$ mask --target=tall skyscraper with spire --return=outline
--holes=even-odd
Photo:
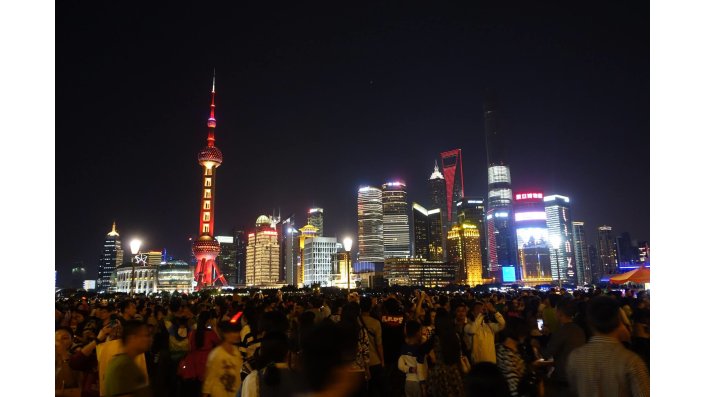
[[[446,213],[448,213],[446,198],[446,181],[442,173],[440,171],[436,160],[434,167],[434,170],[429,179],[428,183],[431,202],[431,208],[440,210],[440,220],[441,224],[440,237],[440,245],[435,248],[441,251],[434,253],[434,260],[444,260],[446,251],[447,229],[448,222]]]
[[[457,209],[455,204],[464,196],[463,171],[462,166],[462,158],[461,149],[454,149],[449,151],[443,152],[441,154],[442,165],[444,178],[446,182],[445,193],[446,202],[445,203],[447,222],[452,223],[457,223]]]
[[[228,285],[216,262],[216,258],[220,252],[220,245],[214,237],[215,183],[216,169],[222,164],[223,158],[222,152],[215,145],[215,129],[216,125],[215,112],[215,76],[214,74],[211,95],[210,116],[207,122],[208,131],[207,144],[198,154],[198,161],[203,170],[202,177],[201,201],[199,223],[199,237],[194,241],[192,249],[197,262],[194,272],[194,277],[197,283],[196,289],[213,286],[218,279],[224,285]]]
[[[511,178],[509,166],[506,161],[503,139],[499,132],[496,102],[492,95],[488,95],[485,101],[484,108],[485,132],[488,167],[487,233],[488,258],[490,274],[497,281],[501,281],[502,267],[517,268],[517,247],[513,221]],[[506,269],[509,273],[512,269]]]
[[[116,223],[113,221],[112,229],[106,236],[104,242],[102,255],[99,259],[98,270],[98,277],[96,283],[96,290],[100,292],[102,291],[109,292],[111,277],[117,266],[121,265],[123,261],[123,251],[119,234],[116,230]]]

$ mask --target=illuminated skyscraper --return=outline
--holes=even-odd
[[[487,215],[487,232],[488,266],[493,277],[497,279],[502,279],[505,267],[517,267],[517,249],[516,236],[514,230],[514,218],[512,212],[512,200],[511,177],[509,166],[506,161],[503,138],[499,132],[498,123],[498,114],[495,99],[489,95],[485,102],[484,109],[486,147],[488,164],[488,188]],[[512,269],[506,269],[508,276]]]
[[[214,236],[219,243],[221,248],[220,254],[216,257],[216,262],[221,270],[226,281],[230,284],[235,284],[234,279],[233,281],[236,272],[235,263],[236,258],[235,257],[236,252],[235,249],[235,241],[234,236]]]
[[[594,245],[588,244],[588,257],[590,262],[590,266],[592,278],[591,283],[594,284],[599,284],[601,277],[600,262],[596,246]]]
[[[577,284],[581,285],[592,282],[592,276],[587,244],[585,237],[584,222],[572,221],[573,240]]]
[[[520,270],[518,276],[525,284],[533,284],[550,283],[553,279],[551,256],[543,197],[543,192],[530,192],[526,193],[516,193],[514,211]],[[508,272],[503,276],[509,276]]]
[[[603,225],[603,226],[598,227],[598,239],[597,248],[599,264],[600,278],[604,278],[606,276],[617,273],[617,253],[615,240],[612,234],[612,226]]]
[[[414,257],[436,262],[443,260],[443,238],[442,223],[443,219],[439,208],[427,210],[422,206],[417,203],[412,203],[412,212],[413,248],[412,252]]]
[[[299,252],[300,251],[297,237],[299,233],[295,225],[295,217],[293,213],[282,222],[282,230],[283,236],[281,249],[282,249],[281,261],[282,259],[285,278],[287,285],[298,285],[297,271]]]
[[[304,285],[305,279],[305,264],[306,260],[304,253],[305,246],[307,241],[314,238],[318,237],[318,230],[314,225],[306,224],[303,228],[299,230],[299,260],[297,265],[296,276],[297,283],[296,285],[300,287]]]
[[[248,235],[247,255],[246,264],[246,285],[265,286],[279,283],[279,266],[280,262],[279,257],[279,249],[277,233],[276,229],[272,227],[272,221],[267,215],[262,215],[257,218],[254,232]]]
[[[457,223],[457,209],[455,205],[464,195],[463,174],[461,149],[454,149],[449,151],[443,152],[441,154],[443,172],[446,183],[445,201],[446,215],[446,221],[453,223]]]
[[[475,286],[483,283],[482,274],[482,260],[480,238],[480,233],[478,227],[466,221],[460,224],[454,225],[449,232],[447,241],[448,257],[449,262],[457,265],[457,279],[459,283],[471,286]]]
[[[244,230],[233,230],[233,244],[235,247],[235,273],[228,282],[232,284],[245,284],[245,263],[247,260],[247,236]]]
[[[445,253],[445,247],[447,235],[447,227],[448,223],[447,218],[447,212],[448,212],[446,200],[446,182],[443,175],[439,170],[437,162],[435,162],[434,170],[429,179],[428,183],[431,202],[431,208],[438,209],[440,210],[441,225],[441,245],[443,256],[441,256],[439,260],[443,260]]]
[[[358,262],[384,262],[383,222],[383,215],[382,192],[379,188],[367,186],[359,188],[357,206],[358,218]]]
[[[384,258],[403,257],[410,257],[409,221],[406,186],[403,182],[389,182],[382,185],[383,224]]]
[[[548,229],[549,241],[553,241],[553,239],[560,238],[561,244],[557,251],[558,259],[552,258],[552,274],[555,281],[558,276],[557,271],[560,271],[560,278],[562,282],[577,283],[577,277],[575,267],[575,257],[573,249],[572,223],[570,207],[570,200],[568,197],[557,195],[544,196],[544,202]],[[556,247],[551,247],[551,252],[555,257]],[[556,265],[560,266],[556,270]]]
[[[197,283],[196,289],[199,290],[205,287],[213,286],[217,279],[224,285],[228,285],[216,263],[216,258],[220,252],[220,246],[218,242],[213,236],[214,231],[215,189],[215,183],[216,169],[222,164],[223,158],[222,152],[215,145],[215,131],[216,125],[215,112],[215,77],[214,75],[211,95],[210,116],[207,122],[208,130],[207,145],[198,153],[198,160],[202,168],[202,187],[199,224],[199,237],[194,241],[192,249],[197,261],[194,273],[194,277]]]
[[[336,238],[332,237],[315,237],[306,240],[304,246],[304,280],[303,284],[307,286],[314,284],[318,284],[321,286],[332,286],[333,266],[332,260],[333,254],[337,253],[337,248],[338,244]]]
[[[324,217],[323,219],[324,212],[322,208],[311,208],[308,212],[308,224],[310,224],[318,229],[318,234],[323,237],[323,223]]]
[[[633,243],[630,234],[627,232],[622,232],[616,239],[617,259],[619,272],[629,271],[639,267],[639,250]]]
[[[112,230],[107,234],[104,242],[102,255],[100,258],[98,266],[98,277],[96,281],[96,289],[100,292],[106,292],[109,290],[111,283],[111,277],[117,267],[123,263],[123,249],[122,249],[120,236],[116,230],[115,221],[112,226]]]
[[[468,222],[476,226],[480,234],[480,238],[482,259],[483,278],[491,278],[491,273],[488,264],[488,255],[486,229],[486,216],[484,199],[481,197],[463,197],[456,205],[458,209],[458,223]]]

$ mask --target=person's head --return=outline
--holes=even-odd
[[[578,306],[576,302],[572,299],[568,298],[563,298],[558,304],[556,308],[556,314],[559,321],[563,323],[571,322],[577,313],[578,311]]]
[[[103,320],[107,319],[110,315],[110,311],[108,309],[107,305],[101,305],[103,306],[98,306],[95,311],[95,315],[98,319]]]
[[[504,338],[508,338],[514,341],[519,343],[523,343],[526,338],[529,334],[529,327],[527,323],[523,320],[515,317],[509,317],[506,321],[505,327],[501,334]]]
[[[549,299],[549,305],[551,308],[555,308],[557,304],[560,300],[561,299],[561,295],[555,294],[551,293],[553,294],[549,294],[548,301]]]
[[[137,312],[136,304],[131,300],[128,300],[120,302],[120,310],[124,318],[133,319]]]
[[[455,319],[457,322],[461,322],[465,320],[467,315],[467,306],[463,303],[461,303],[456,306],[455,313]]]
[[[618,302],[613,298],[606,296],[597,296],[589,301],[587,309],[587,319],[590,326],[596,334],[611,336],[618,338],[623,337],[622,333],[628,332],[620,317],[620,307]]]
[[[422,339],[422,327],[420,323],[416,321],[412,320],[406,323],[405,330],[405,334],[407,341],[411,344],[420,344]]]
[[[471,397],[510,397],[511,393],[505,377],[500,369],[496,364],[488,362],[481,362],[472,366],[471,370],[467,377],[467,390],[472,390]]]
[[[61,327],[55,330],[55,341],[57,349],[60,349],[67,352],[72,345],[73,343],[73,334],[71,329],[67,327]]]
[[[473,318],[475,318],[482,313],[485,309],[484,304],[480,301],[475,301],[472,303],[472,307],[471,312],[473,316]]]
[[[228,321],[223,322],[219,323],[218,327],[222,336],[222,342],[233,345],[237,344],[241,341],[240,335],[241,327],[241,320],[236,323],[231,323]]]
[[[137,320],[130,320],[125,322],[122,331],[122,339],[123,345],[126,351],[133,351],[138,353],[142,353],[149,350],[151,343],[151,339],[149,330],[146,324]]]

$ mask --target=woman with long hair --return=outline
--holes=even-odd
[[[449,312],[442,308],[436,310],[435,323],[435,334],[433,338],[433,349],[430,355],[431,361],[431,367],[429,373],[429,386],[431,393],[434,397],[459,397],[464,395],[462,378],[460,365],[461,349],[461,342],[459,337],[455,331],[454,321]]]
[[[351,302],[344,305],[341,312],[339,324],[349,342],[356,341],[356,346],[354,350],[351,349],[350,354],[346,354],[346,361],[350,364],[349,371],[353,376],[357,378],[361,386],[360,393],[364,392],[364,386],[370,378],[370,372],[369,367],[370,355],[369,351],[370,347],[370,340],[368,334],[362,326],[361,317],[361,310],[358,302]]]
[[[184,384],[186,392],[185,396],[198,396],[201,388],[201,385],[205,378],[206,366],[209,353],[220,344],[221,340],[215,329],[218,320],[213,316],[213,312],[209,310],[205,310],[199,313],[196,330],[189,335],[189,352],[186,359],[189,365],[193,365],[193,370],[191,375],[196,377],[185,380]]]

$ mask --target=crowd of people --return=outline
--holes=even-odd
[[[101,297],[56,299],[56,395],[89,397],[134,396],[216,397],[317,396],[453,397],[458,396],[649,396],[649,296],[647,291],[555,290],[544,292],[533,290],[486,293],[407,290],[403,292],[329,293],[311,292],[232,294],[201,294],[105,299]]]

